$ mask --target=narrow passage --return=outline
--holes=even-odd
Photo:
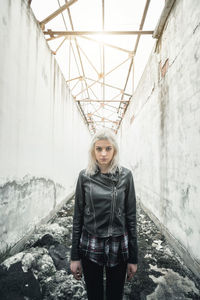
[[[40,226],[34,233],[26,243],[23,251],[3,261],[0,266],[0,300],[73,300],[77,299],[86,300],[87,298],[83,280],[77,282],[70,273],[69,264],[72,227],[72,220],[74,199],[70,199],[49,223]],[[180,258],[167,243],[164,237],[159,231],[155,225],[138,205],[138,228],[139,258],[138,271],[133,280],[125,283],[124,300],[162,300],[185,299],[200,299],[200,280],[190,271],[186,267]]]

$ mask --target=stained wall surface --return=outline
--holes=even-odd
[[[62,202],[72,195],[79,170],[84,167],[87,160],[87,146],[90,136],[76,104],[74,103],[62,74],[31,11],[27,6],[26,1],[8,0],[10,1],[0,1],[0,70],[0,196],[0,252],[20,241],[42,221],[46,220],[52,215]]]
[[[138,198],[149,213],[159,225],[182,255],[185,260],[193,269],[196,273],[200,274],[200,219],[199,215],[200,209],[200,90],[200,4],[198,0],[191,1],[183,0],[176,0],[164,28],[163,34],[155,46],[123,121],[119,135],[122,163],[132,169]]]

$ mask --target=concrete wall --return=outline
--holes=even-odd
[[[0,90],[0,252],[5,251],[7,246],[13,246],[42,221],[46,220],[50,217],[66,198],[72,195],[79,170],[85,166],[87,158],[87,143],[90,137],[89,131],[83,122],[82,118],[76,105],[71,98],[69,90],[58,66],[31,11],[27,6],[26,1],[0,0],[0,7]]]
[[[199,0],[177,0],[165,25],[163,33],[153,51],[128,109],[119,134],[123,163],[132,169],[135,181],[137,195],[142,204],[165,233],[193,271],[200,275],[200,187],[200,4]]]

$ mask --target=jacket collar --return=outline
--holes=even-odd
[[[112,176],[110,177],[115,176],[119,174],[119,169],[117,166],[115,173],[111,174],[112,173],[105,173],[108,174],[109,177]],[[100,173],[101,171],[98,165],[96,165],[96,169],[94,174]]]
[[[97,175],[98,174],[102,179],[108,181],[106,180],[110,180],[116,184],[117,184],[117,183],[119,179],[119,169],[117,166],[115,173],[104,173],[106,174],[101,173],[101,171],[98,165],[97,164],[97,168],[94,175]]]

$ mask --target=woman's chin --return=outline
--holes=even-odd
[[[103,166],[105,166],[109,165],[109,163],[106,159],[106,161],[100,161],[99,164]]]

